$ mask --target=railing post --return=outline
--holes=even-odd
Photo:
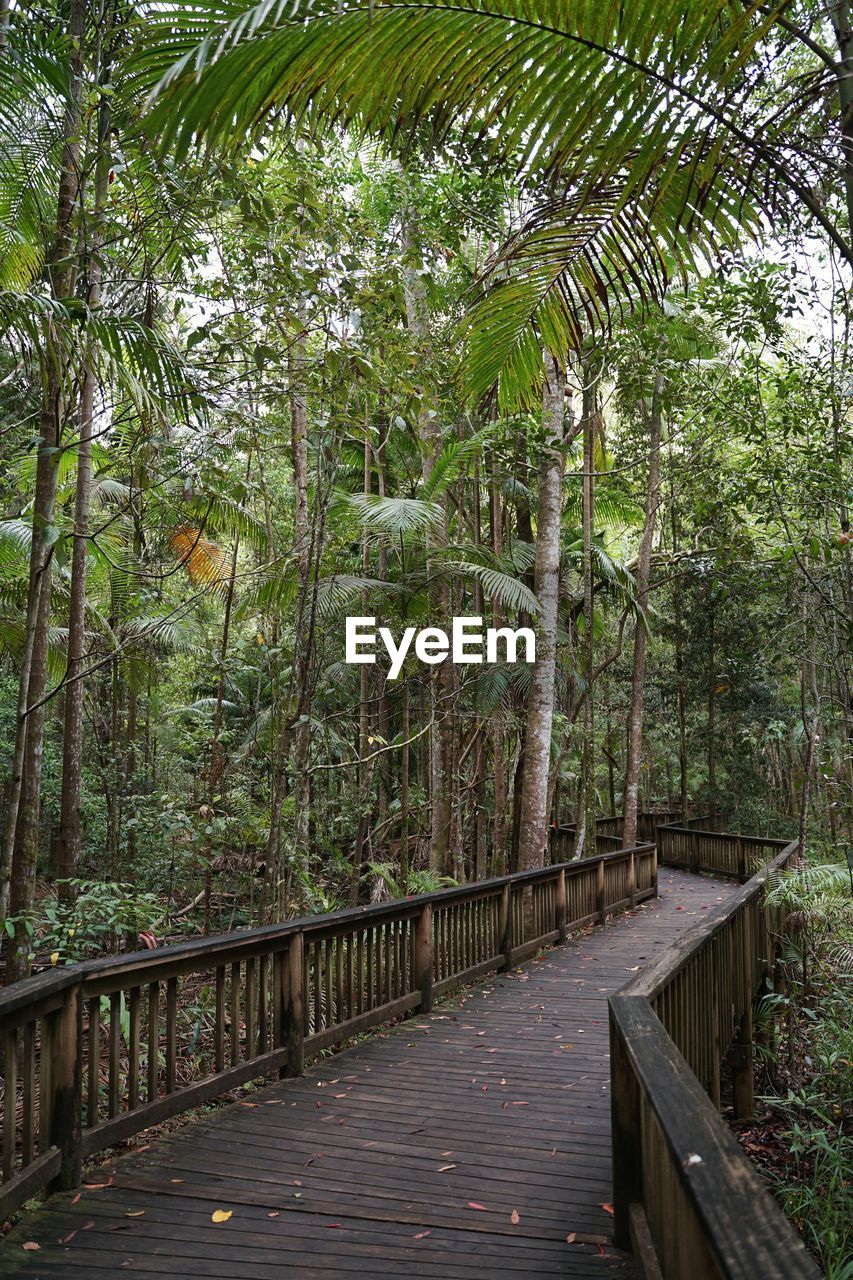
[[[596,908],[598,915],[600,924],[605,924],[607,917],[605,898],[605,874],[603,861],[599,861],[596,866]]]
[[[503,885],[499,913],[499,948],[502,952],[504,957],[504,966],[507,970],[511,968],[513,939],[512,934],[512,914],[511,905],[512,886],[510,881]]]
[[[557,877],[555,897],[555,927],[558,933],[560,943],[565,943],[567,936],[567,888],[565,868],[561,868]]]
[[[430,1012],[433,1006],[433,939],[432,906],[428,904],[422,908],[416,921],[414,935],[414,988],[420,992],[422,1012]]]
[[[631,1252],[630,1209],[631,1203],[642,1203],[642,1161],[640,1091],[621,1033],[611,1010],[610,1015],[610,1046],[612,1157],[613,1177],[614,1239],[617,1248]]]
[[[754,1111],[753,1040],[753,1019],[751,1005],[742,1021],[735,1040],[730,1049],[727,1059],[732,1070],[733,1084],[733,1115],[736,1120],[752,1118]]]
[[[53,1190],[68,1190],[79,1185],[82,1174],[81,1118],[82,1114],[82,1021],[83,1005],[81,983],[77,982],[66,990],[63,1006],[52,1015],[53,1025],[50,1041],[50,1066],[48,1096],[41,1100],[40,1110],[49,1127],[50,1144],[59,1148],[61,1155],[60,1171],[53,1185]]]
[[[745,851],[741,837],[737,835],[736,842],[737,874],[740,883],[744,883],[749,878],[747,874]]]
[[[282,1028],[282,1042],[288,1051],[287,1063],[280,1074],[288,1077],[301,1076],[304,1072],[305,1053],[304,1042],[304,997],[303,980],[304,958],[304,936],[299,930],[290,937],[287,949],[282,956],[281,972]]]
[[[653,897],[659,897],[658,878],[658,870],[659,866],[657,845],[655,845],[652,857],[652,875]]]
[[[633,909],[636,905],[636,875],[635,854],[633,850],[629,852],[627,866],[627,887],[630,906]]]

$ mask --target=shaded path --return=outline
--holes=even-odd
[[[214,1277],[231,1280],[373,1275],[473,1280],[477,1277],[575,1277],[637,1274],[632,1262],[610,1246],[611,1219],[605,1207],[611,1196],[607,996],[737,886],[676,871],[660,870],[661,898],[458,996],[309,1069],[303,1078],[266,1087],[233,1106],[212,1113],[142,1151],[114,1160],[86,1180],[110,1185],[53,1198],[6,1239],[0,1260],[3,1276],[50,1277]],[[229,1221],[215,1226],[210,1216],[216,1208],[233,1211]],[[25,1240],[39,1244],[39,1251],[24,1251]]]

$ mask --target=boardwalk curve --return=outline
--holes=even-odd
[[[152,1144],[149,1149],[116,1159],[85,1181],[102,1185],[54,1196],[5,1241],[4,1275],[25,1277],[192,1276],[258,1280],[292,1274],[302,1277],[404,1275],[464,1280],[497,1276],[575,1277],[638,1274],[633,1260],[612,1245],[610,1123],[607,998],[736,889],[732,883],[661,869],[659,897],[533,959],[310,1068],[303,1077],[269,1086]],[[232,1214],[220,1225],[210,1219],[217,1208]]]

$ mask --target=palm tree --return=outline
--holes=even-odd
[[[848,38],[838,5],[840,58],[826,44],[821,14],[807,15],[800,26],[771,5],[714,0],[637,0],[629,6],[601,4],[599,0],[423,0],[415,5],[388,0],[263,0],[250,7],[217,3],[164,10],[149,50],[137,61],[137,80],[159,91],[150,126],[183,149],[199,136],[237,148],[279,111],[316,129],[342,124],[385,139],[399,152],[452,145],[457,154],[467,145],[479,159],[520,175],[527,197],[526,219],[495,259],[482,300],[469,321],[469,370],[475,395],[502,379],[506,396],[534,402],[540,392],[542,345],[560,360],[591,331],[607,327],[614,309],[660,299],[670,276],[745,234],[761,234],[761,209],[783,218],[793,196],[846,260],[853,263],[853,248],[832,199],[836,138],[821,138],[815,114],[829,94],[841,94],[843,156],[853,161],[853,129],[846,115]],[[790,66],[797,57],[808,59],[808,88]],[[772,96],[763,92],[768,57],[777,73]],[[853,180],[845,167],[845,189],[853,209]]]

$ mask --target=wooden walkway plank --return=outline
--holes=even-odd
[[[1,1274],[33,1280],[122,1277],[252,1280],[370,1275],[474,1280],[485,1277],[636,1277],[635,1262],[612,1246],[608,998],[734,887],[676,871],[660,872],[660,897],[507,973],[494,976],[312,1067],[305,1076],[266,1087],[231,1106],[208,1114],[143,1150],[117,1158],[86,1180],[110,1185],[54,1197],[13,1231],[2,1246]],[[221,1225],[210,1221],[216,1208],[232,1212]]]

